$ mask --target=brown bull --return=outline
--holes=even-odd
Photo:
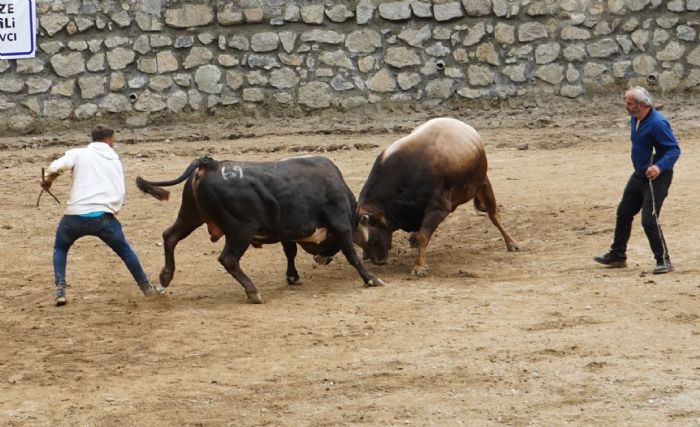
[[[393,232],[399,229],[413,233],[410,238],[413,247],[419,248],[412,274],[421,276],[427,273],[426,251],[430,238],[441,222],[460,205],[472,199],[477,210],[487,213],[490,219],[503,235],[508,251],[518,251],[518,245],[505,230],[498,215],[496,201],[487,173],[487,161],[482,140],[474,128],[458,120],[447,118],[435,118],[418,127],[409,135],[393,143],[379,155],[361,192],[358,204],[358,214],[360,218],[359,235],[363,236],[361,244],[366,258],[379,265],[387,263]]]

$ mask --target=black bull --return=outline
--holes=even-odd
[[[250,302],[261,304],[262,300],[252,280],[241,270],[240,261],[248,247],[281,242],[287,259],[286,281],[291,284],[299,283],[299,276],[294,264],[298,244],[318,260],[328,260],[340,250],[368,286],[382,285],[382,281],[367,272],[353,248],[353,232],[357,227],[356,200],[337,167],[327,157],[293,157],[277,162],[243,162],[219,161],[206,157],[195,159],[179,177],[171,181],[149,182],[139,176],[135,182],[140,190],[162,200],[167,199],[170,193],[158,186],[172,186],[187,180],[184,187],[180,209],[175,223],[163,232],[165,264],[160,274],[160,283],[164,288],[170,284],[175,271],[174,250],[177,244],[206,222],[212,242],[225,236],[225,245],[218,261],[244,288]]]

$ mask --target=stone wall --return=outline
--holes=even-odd
[[[360,2],[251,0],[228,1],[128,0],[38,0],[39,50],[35,59],[0,61],[0,129],[30,130],[38,122],[91,119],[113,114],[133,125],[146,124],[150,117],[179,113],[203,113],[226,109],[233,105],[281,106],[294,109],[353,108],[380,102],[416,102],[433,104],[456,99],[505,98],[542,94],[575,98],[640,83],[655,85],[658,91],[697,91],[700,86],[700,0],[496,0]]]

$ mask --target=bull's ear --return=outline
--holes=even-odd
[[[370,219],[369,215],[365,214],[362,214],[360,218],[360,224],[365,225],[365,226],[369,224],[370,220]]]

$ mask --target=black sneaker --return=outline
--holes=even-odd
[[[67,300],[65,294],[65,287],[61,286],[57,286],[55,292],[55,302],[56,306],[62,306],[66,304]]]
[[[668,273],[674,270],[674,268],[670,260],[666,260],[665,262],[663,261],[657,261],[657,263],[655,267],[652,272],[654,274],[663,274]]]
[[[610,267],[611,268],[622,268],[626,267],[626,259],[621,257],[617,256],[610,252],[603,255],[596,256],[592,259],[596,262]]]

